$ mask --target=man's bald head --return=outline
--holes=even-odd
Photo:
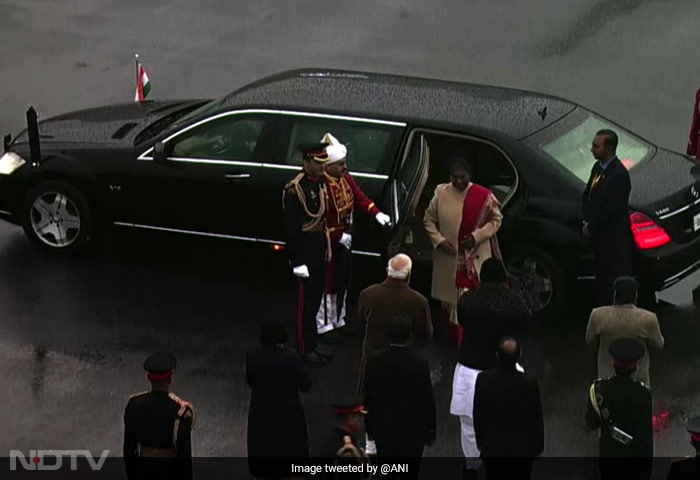
[[[497,354],[501,365],[506,366],[515,366],[520,357],[520,346],[518,341],[512,337],[503,337],[499,342]]]
[[[387,268],[387,275],[391,278],[403,280],[407,280],[410,275],[412,267],[412,260],[408,255],[402,254],[398,254],[389,260]]]

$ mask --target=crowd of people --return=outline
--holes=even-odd
[[[458,348],[449,413],[459,418],[465,464],[461,478],[475,479],[482,468],[487,479],[530,478],[534,461],[545,449],[544,416],[538,381],[527,374],[519,359],[533,321],[530,308],[517,289],[511,288],[498,243],[498,232],[503,216],[497,199],[488,189],[472,182],[470,164],[457,155],[449,164],[450,182],[438,185],[424,215],[424,226],[434,248],[431,296],[440,303]],[[333,352],[318,341],[319,336],[345,329],[349,255],[352,244],[352,217],[356,209],[386,227],[392,221],[363,193],[346,169],[347,148],[328,132],[319,144],[303,146],[303,170],[284,187],[285,243],[299,291],[296,312],[297,352],[287,348],[288,334],[283,324],[265,324],[260,331],[260,348],[246,355],[246,378],[251,391],[247,441],[250,472],[255,479],[298,478],[281,459],[309,460],[311,450],[305,413],[299,394],[312,386],[305,364],[326,365],[333,360]],[[609,129],[597,132],[590,147],[595,160],[582,200],[583,234],[588,238],[595,256],[598,306],[591,312],[585,339],[598,348],[598,379],[588,388],[585,420],[590,428],[599,430],[601,478],[649,479],[653,454],[652,417],[648,348],[663,348],[664,341],[656,314],[636,306],[640,285],[633,275],[633,248],[627,204],[631,188],[628,172],[616,156],[617,135]],[[418,478],[424,447],[436,443],[436,407],[429,366],[420,351],[433,337],[433,320],[428,300],[410,286],[412,258],[399,253],[388,261],[385,280],[360,292],[356,324],[365,327],[354,395],[331,406],[338,421],[319,449],[325,461],[341,464],[399,459],[410,466],[407,472],[383,476],[387,478]],[[175,358],[161,353],[144,364],[154,389],[131,399],[125,414],[124,454],[130,478],[136,478],[133,465],[136,457],[188,457],[189,434],[195,418],[193,407],[168,392]],[[668,478],[700,478],[700,418],[687,425],[697,458],[673,464]],[[145,431],[160,432],[161,437],[149,436]]]

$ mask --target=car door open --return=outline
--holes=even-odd
[[[392,222],[394,226],[386,252],[389,257],[399,253],[410,240],[412,224],[415,217],[416,206],[427,181],[429,168],[429,147],[425,136],[421,133],[412,133],[408,142],[408,147],[400,164],[391,177],[387,194],[391,197],[384,203],[391,205],[391,212]]]

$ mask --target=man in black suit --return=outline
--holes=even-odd
[[[517,370],[516,365],[520,355],[520,345],[514,337],[505,337],[499,342],[498,351],[499,365],[497,369],[488,370],[478,375],[475,388],[474,409],[474,426],[477,445],[484,463],[486,479],[530,479],[533,460],[544,451],[544,423],[539,388],[536,380]]]
[[[371,357],[366,370],[365,385],[366,402],[368,413],[365,420],[365,426],[369,438],[375,440],[379,463],[408,463],[408,473],[388,475],[383,478],[417,479],[424,446],[433,444],[436,437],[436,409],[428,362],[407,348],[412,329],[412,318],[404,315],[393,317],[390,328],[391,343],[388,350],[380,351]]]
[[[583,233],[590,241],[593,251],[596,268],[596,275],[598,290],[598,306],[612,304],[613,281],[619,276],[633,276],[633,242],[630,223],[628,202],[631,190],[630,175],[616,155],[618,140],[617,134],[611,130],[599,130],[592,143],[591,152],[597,161],[593,167],[583,195],[582,213],[583,221]]]

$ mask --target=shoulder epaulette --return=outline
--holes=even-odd
[[[193,405],[189,402],[185,401],[173,393],[169,393],[169,398],[178,404],[180,408],[179,409],[177,414],[179,418],[191,420],[192,426],[194,426],[196,419],[196,413]]]
[[[131,395],[129,399],[130,400],[132,400],[146,395],[150,393],[148,391],[144,391]]]

